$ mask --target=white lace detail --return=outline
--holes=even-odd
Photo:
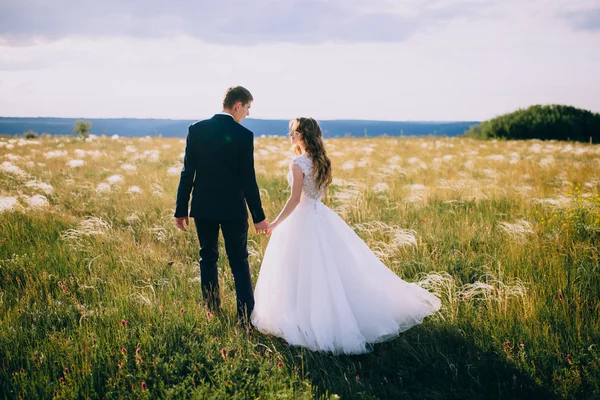
[[[308,157],[304,155],[300,155],[293,158],[291,162],[299,166],[304,175],[303,184],[303,195],[310,199],[314,201],[320,201],[324,193],[322,189],[317,188],[316,183],[314,179],[313,172],[313,165],[312,160]],[[292,184],[292,171],[289,171],[287,178],[290,185]]]

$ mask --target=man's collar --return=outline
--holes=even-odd
[[[221,112],[214,114],[217,115],[226,115],[231,117],[234,118],[232,114],[225,112]]]

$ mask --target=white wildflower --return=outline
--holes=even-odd
[[[6,197],[0,196],[0,212],[11,211],[15,209],[19,203],[17,198],[13,197]]]
[[[79,223],[77,229],[70,229],[62,233],[61,236],[63,239],[67,239],[75,237],[83,236],[100,235],[106,234],[111,228],[110,224],[98,217],[89,217]]]
[[[50,151],[45,153],[44,155],[46,159],[57,158],[62,157],[66,157],[68,154],[68,152],[64,150],[56,150],[54,151]]]
[[[125,171],[129,172],[133,172],[137,170],[137,167],[135,165],[127,164],[122,164],[120,168]]]
[[[157,241],[164,243],[168,240],[170,236],[169,233],[164,227],[155,225],[147,230],[154,235]]]
[[[347,161],[342,164],[341,168],[344,170],[354,169],[355,168],[355,164],[354,161]]]
[[[483,274],[476,282],[465,284],[460,284],[453,276],[446,272],[436,272],[434,273],[424,274],[417,284],[421,287],[435,294],[442,299],[443,303],[451,304],[457,302],[491,301],[497,303],[504,303],[508,301],[512,298],[524,298],[527,293],[526,285],[519,279],[512,279],[507,282],[504,282],[490,272]]]
[[[540,160],[539,165],[542,167],[546,167],[551,165],[554,164],[555,161],[553,156],[551,155],[545,157]]]
[[[122,175],[112,175],[106,179],[109,184],[112,185],[121,183],[124,179]]]
[[[134,214],[131,215],[125,218],[126,221],[130,224],[132,224],[139,221],[140,219],[138,215],[134,213]]]
[[[334,177],[332,181],[331,185],[336,186],[349,186],[349,182],[341,178]]]
[[[80,167],[84,165],[84,161],[80,159],[72,159],[74,160],[70,160],[65,164],[68,166],[72,168],[75,168]]]
[[[27,173],[17,166],[7,161],[4,161],[0,167],[0,170],[4,171],[6,173],[19,177],[24,177],[28,175]]]
[[[541,199],[539,198],[535,198],[533,199],[534,203],[554,206],[560,208],[564,207],[570,204],[572,200],[570,198],[563,196],[557,196],[559,197],[555,199],[551,198],[545,198]]]
[[[499,226],[501,230],[510,236],[514,238],[522,238],[529,234],[533,233],[532,225],[530,222],[523,220],[518,220],[513,223],[505,222],[501,222]]]
[[[106,156],[106,154],[101,152],[98,150],[88,150],[86,153],[87,155],[92,157],[92,158],[96,159],[102,156]]]
[[[496,170],[492,169],[483,169],[481,172],[486,176],[493,179],[497,179],[499,176],[499,175]]]
[[[42,191],[43,192],[48,195],[52,194],[54,189],[50,184],[34,180],[33,180],[26,182],[25,186],[33,189],[37,189]]]
[[[395,233],[393,238],[390,244],[395,247],[417,246],[416,233],[414,230],[398,229]]]
[[[101,183],[99,183],[96,188],[96,192],[100,193],[104,193],[112,191],[111,190],[111,185],[107,183],[103,182]]]
[[[153,183],[155,184],[152,184],[153,193],[152,193],[154,196],[161,197],[164,195],[164,189],[159,184]]]
[[[416,231],[405,229],[390,225],[380,221],[373,221],[355,225],[354,229],[362,235],[370,244],[374,253],[381,259],[389,258],[395,255],[399,249],[412,246],[417,247]]]
[[[513,165],[519,162],[521,158],[521,156],[519,153],[513,152],[509,154],[510,161],[508,162]]]
[[[462,164],[462,167],[466,169],[471,170],[474,168],[474,161],[472,160],[468,160]]]
[[[136,160],[145,160],[151,162],[158,162],[159,160],[159,154],[160,154],[158,150],[147,150],[140,154],[138,154],[133,158]]]
[[[18,155],[11,154],[9,153],[10,154],[5,154],[4,157],[8,159],[10,161],[18,161],[22,159],[22,157]]]
[[[353,209],[360,209],[360,205],[363,199],[363,195],[361,191],[356,189],[345,188],[336,192],[333,196],[334,200],[340,204],[336,209],[337,212],[345,216]]]
[[[167,173],[170,175],[176,176],[181,174],[182,168],[184,166],[180,165],[176,165],[169,168],[168,167]]]
[[[505,156],[501,154],[493,154],[485,157],[485,159],[493,161],[505,161]]]
[[[541,145],[537,143],[536,143],[532,145],[527,150],[531,153],[537,153],[535,154],[541,153],[542,149]]]
[[[409,191],[408,196],[404,200],[408,203],[415,203],[423,201],[426,199],[429,192],[429,188],[422,184],[410,184],[403,187]]]
[[[390,188],[388,184],[384,182],[378,182],[373,186],[372,190],[377,193],[382,193],[390,190]]]
[[[28,204],[30,208],[41,208],[48,207],[49,203],[46,197],[42,195],[33,195],[35,196],[27,197],[26,195],[25,199]]]

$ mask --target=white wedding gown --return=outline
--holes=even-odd
[[[300,203],[292,213],[273,232],[265,253],[255,291],[255,307],[251,317],[252,324],[260,331],[283,338],[290,344],[305,347],[312,350],[332,352],[336,354],[353,354],[364,353],[372,350],[372,343],[384,341],[422,322],[424,318],[440,309],[441,303],[436,296],[415,284],[405,282],[384,265],[345,221],[321,202],[322,191],[317,190],[312,174],[312,160],[303,154],[292,161],[300,167],[304,175],[304,185]],[[287,181],[292,181],[290,171]]]

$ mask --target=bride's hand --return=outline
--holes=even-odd
[[[267,236],[270,236],[273,231],[279,224],[279,222],[277,221],[272,222],[274,223],[269,224],[268,228],[267,229],[267,233],[266,231]]]

